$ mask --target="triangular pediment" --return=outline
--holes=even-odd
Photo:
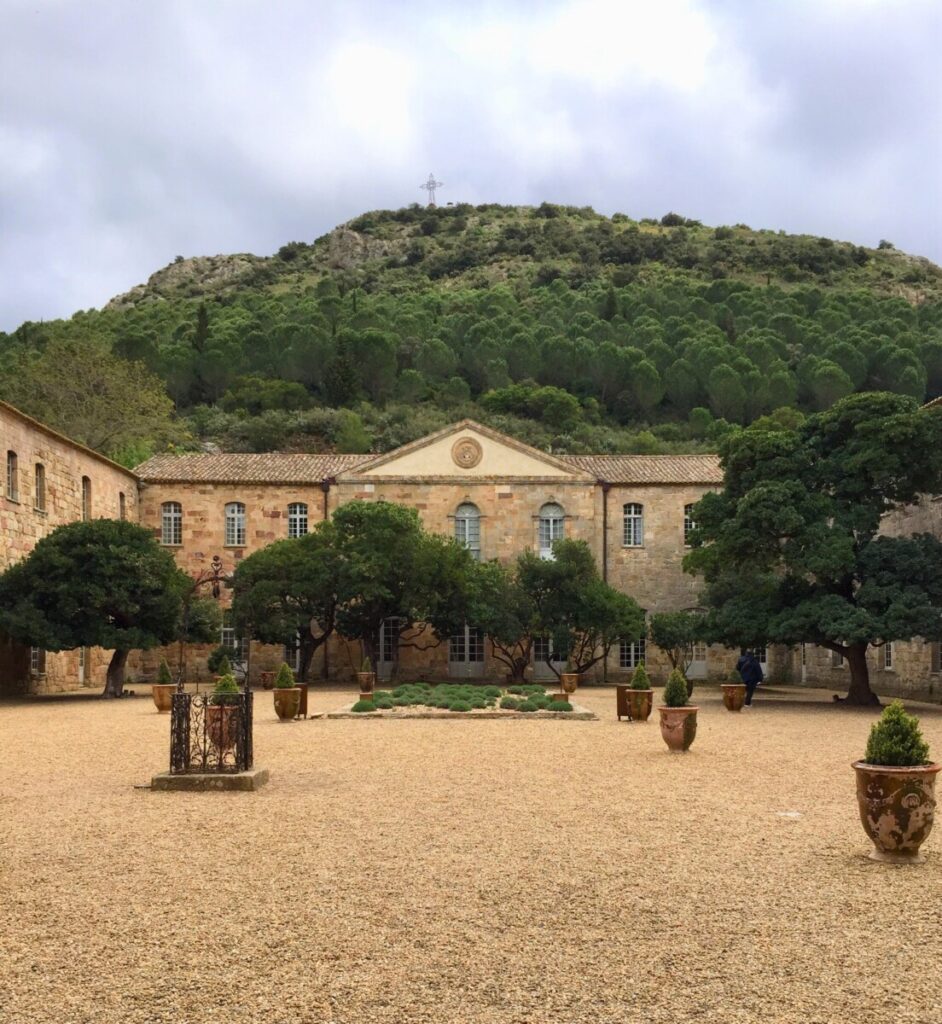
[[[528,478],[593,479],[586,471],[473,421],[465,420],[368,461],[347,475],[362,478],[508,478],[513,479]]]

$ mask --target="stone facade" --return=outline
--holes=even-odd
[[[95,452],[73,442],[0,401],[0,457],[4,461],[0,495],[0,572],[29,553],[37,541],[57,526],[83,518],[83,505],[88,505],[88,518],[104,517],[138,519],[138,481],[136,475]],[[0,641],[0,692],[56,692],[82,685],[103,687],[110,653],[96,649],[40,655],[4,639]],[[87,481],[83,498],[83,480]]]

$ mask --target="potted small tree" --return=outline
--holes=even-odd
[[[362,661],[360,670],[357,675],[360,691],[360,700],[370,700],[375,686],[375,673],[373,670],[371,659],[367,656]]]
[[[577,688],[580,679],[580,675],[576,670],[570,657],[566,663],[565,669],[560,675],[560,683],[562,691],[566,694],[571,696]]]
[[[231,662],[229,658],[230,649],[222,645],[215,648],[211,653],[207,661],[207,667],[209,671],[217,681],[224,676],[232,673]]]
[[[648,720],[652,709],[653,699],[653,692],[643,661],[636,666],[630,682],[628,693],[629,713],[632,721],[644,722]]]
[[[746,692],[746,687],[738,670],[733,669],[729,674],[727,681],[721,684],[724,705],[728,711],[737,712],[743,708]]]
[[[689,749],[696,736],[698,707],[687,704],[688,694],[687,681],[678,669],[673,669],[669,676],[663,692],[663,705],[658,708],[660,717],[660,727],[662,736],[671,751],[683,752]]]
[[[275,711],[280,721],[289,721],[295,718],[299,711],[301,691],[295,684],[294,674],[291,669],[286,663],[282,663],[275,677],[273,694]]]
[[[906,713],[902,702],[895,700],[885,708],[880,718],[871,728],[864,760],[852,763],[856,773],[859,815],[864,829],[874,845],[869,858],[888,863],[920,863],[925,859],[918,850],[931,831],[934,818],[936,777],[942,765],[930,762],[928,745],[923,738],[917,718]]]
[[[172,708],[172,698],[176,688],[172,680],[171,671],[165,659],[161,659],[158,671],[156,684],[152,685],[152,695],[154,703],[159,713],[169,713]]]
[[[206,714],[207,731],[212,743],[220,753],[235,745],[237,725],[239,718],[239,710],[237,706],[241,692],[232,674],[228,673],[220,677],[216,683],[205,708]]]

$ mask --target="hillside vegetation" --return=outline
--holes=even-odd
[[[892,390],[922,401],[942,393],[942,271],[927,260],[898,252],[886,241],[874,250],[827,239],[734,227],[710,228],[673,213],[654,221],[544,204],[536,208],[464,205],[369,212],[311,243],[289,242],[270,258],[242,255],[179,259],[100,311],[79,312],[69,320],[26,324],[0,339],[0,396],[78,436],[89,416],[87,391],[108,392],[109,407],[142,417],[130,389],[104,386],[128,371],[153,414],[150,425],[89,442],[130,463],[171,442],[187,448],[211,442],[227,450],[385,450],[467,415],[556,452],[691,451],[709,449],[724,432],[767,415],[791,423],[855,390]],[[166,414],[166,394],[176,406],[177,420]]]

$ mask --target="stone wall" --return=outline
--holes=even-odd
[[[0,498],[0,572],[27,555],[38,541],[60,525],[82,519],[82,478],[87,477],[91,483],[91,517],[118,518],[123,504],[126,519],[137,521],[137,480],[133,473],[54,432],[7,405],[0,402],[0,460],[2,467]],[[57,692],[81,685],[103,687],[110,652],[90,648],[85,655],[84,680],[80,680],[80,659],[77,651],[46,655],[44,674],[31,674],[29,653],[8,640],[0,641],[0,693]],[[7,453],[16,454],[16,498],[9,496],[7,485]],[[36,464],[43,466],[45,480],[44,509],[36,508]]]

